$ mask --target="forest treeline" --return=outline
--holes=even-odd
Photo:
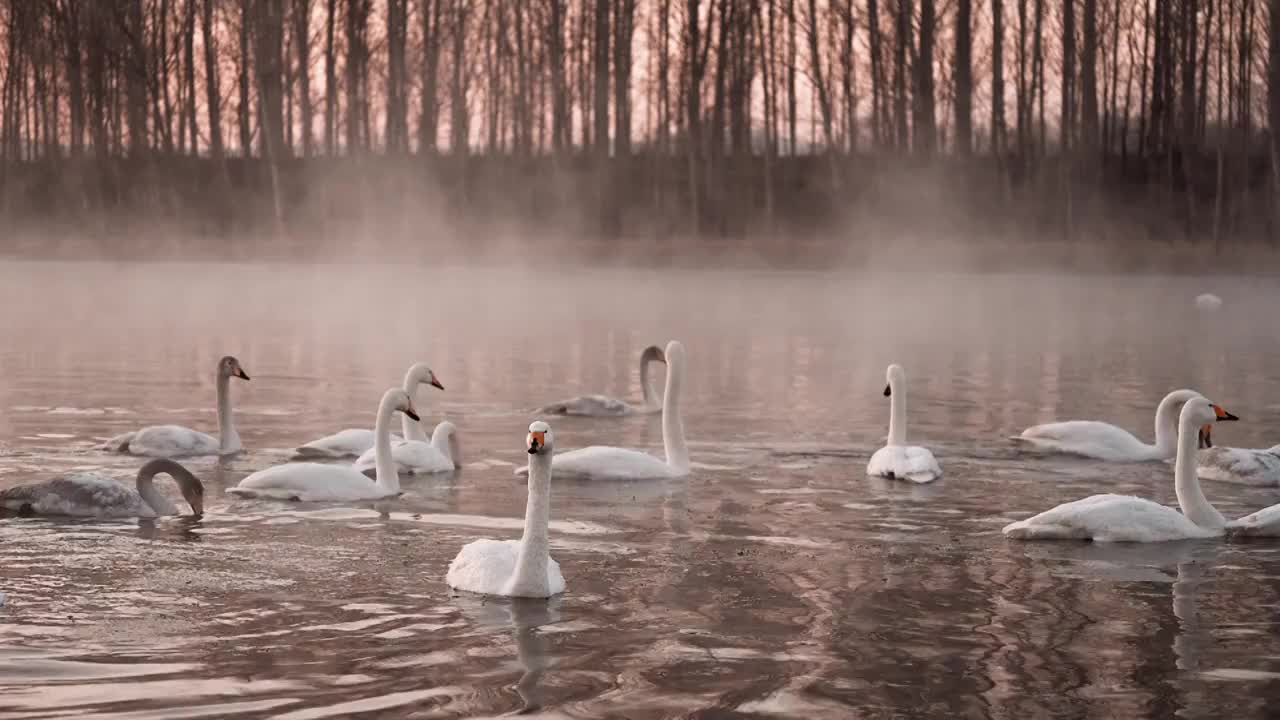
[[[1272,129],[1280,123],[1280,0],[322,0],[0,0],[0,222],[13,238],[23,228],[128,241],[150,228],[195,238],[286,237],[298,244],[338,243],[349,232],[427,243],[431,228],[542,227],[606,243],[653,236],[702,240],[752,238],[784,248],[798,237],[826,235],[866,244],[950,234],[1127,244],[1180,241],[1210,247],[1280,243],[1280,162]]]

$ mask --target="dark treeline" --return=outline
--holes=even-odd
[[[895,235],[978,234],[1113,243],[1184,240],[1210,247],[1280,242],[1280,160],[1271,128],[1280,123],[1280,0],[470,0],[0,0],[0,225],[114,237],[152,226],[196,237],[280,236],[319,244],[352,232],[407,238],[421,235],[423,222],[539,224],[607,242],[635,237],[766,238],[832,233],[871,243]]]

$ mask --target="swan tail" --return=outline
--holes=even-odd
[[[321,459],[332,459],[344,457],[346,453],[339,453],[320,448],[307,446],[300,446],[295,449],[292,459],[300,460]]]
[[[134,431],[118,435],[104,442],[99,448],[105,451],[117,453],[128,453],[130,444],[137,433]]]
[[[1009,539],[1034,540],[1040,539],[1053,540],[1090,539],[1091,536],[1080,528],[1054,523],[1041,523],[1033,524],[1027,521],[1019,521],[1008,525],[1003,528],[1003,534]]]

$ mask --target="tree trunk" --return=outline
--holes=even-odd
[[[921,156],[930,157],[934,152],[937,136],[934,97],[934,78],[933,74],[935,21],[934,0],[921,0],[921,15],[919,27],[918,49],[913,76],[913,135],[914,151]]]
[[[1003,155],[1006,132],[1004,70],[1003,58],[1004,44],[1004,17],[1003,0],[992,0],[992,82],[991,86],[992,114],[990,125],[991,138],[990,145],[992,154],[998,156]]]
[[[569,126],[570,122],[565,69],[564,30],[565,0],[549,0],[549,9],[546,44],[548,49],[550,66],[552,102],[552,146],[557,154],[562,153],[572,143],[569,134]],[[660,78],[664,83],[666,79],[664,70]]]
[[[419,130],[419,152],[431,154],[437,152],[439,107],[438,98],[439,69],[442,5],[447,0],[421,0],[421,20],[423,51],[421,76],[421,106]]]
[[[631,153],[632,115],[630,97],[632,57],[632,45],[636,0],[616,0],[615,18],[614,59],[615,84],[614,89],[615,132],[614,137],[616,156],[622,158],[628,157]]]
[[[1084,0],[1083,11],[1083,48],[1081,58],[1081,117],[1080,121],[1081,139],[1087,152],[1092,153],[1096,151],[1098,143],[1097,57],[1098,51],[1097,22],[1097,0]]]
[[[972,150],[972,96],[973,92],[972,69],[972,42],[971,38],[972,10],[972,0],[958,0],[955,34],[955,69],[954,76],[955,144],[956,152],[963,157],[969,155]],[[998,53],[993,49],[993,59]]]
[[[459,158],[465,158],[469,151],[469,137],[468,112],[466,101],[468,72],[466,68],[465,51],[469,4],[468,0],[454,0],[453,17],[452,77],[450,98],[451,108],[450,148],[453,155]]]
[[[910,54],[912,21],[911,0],[897,0],[895,35],[894,98],[894,117],[896,145],[899,151],[905,151],[908,147],[907,88],[906,83],[907,61]]]
[[[1065,153],[1071,149],[1075,131],[1074,115],[1075,105],[1076,56],[1075,41],[1075,0],[1064,0],[1062,6],[1062,61],[1060,115],[1060,140],[1062,151]]]
[[[209,132],[209,147],[211,156],[218,166],[222,167],[224,152],[224,146],[222,134],[221,99],[217,68],[217,40],[213,25],[213,0],[202,0],[201,24],[205,74],[207,119]]]
[[[279,161],[287,157],[289,153],[284,141],[282,69],[283,23],[283,0],[254,0],[257,5],[257,13],[255,53],[258,95],[260,146],[260,152],[274,174]]]
[[[885,142],[884,129],[882,122],[885,112],[885,95],[879,8],[877,0],[867,0],[867,21],[869,38],[870,66],[872,89],[872,103],[870,119],[872,148],[877,148]]]
[[[332,158],[336,153],[337,137],[336,118],[338,97],[335,45],[336,11],[336,0],[328,0],[326,10],[325,41],[325,81],[324,132],[325,153]]]
[[[130,157],[144,157],[149,150],[147,119],[147,56],[144,42],[145,34],[142,0],[126,0],[128,40],[128,52],[125,58],[127,111]]]
[[[835,144],[833,133],[832,110],[832,104],[819,46],[819,21],[816,0],[808,0],[808,11],[809,19],[807,32],[813,85],[816,93],[822,120],[824,138],[829,152],[834,150]]]
[[[312,0],[294,0],[293,11],[293,40],[297,53],[298,73],[297,71],[302,156],[307,159],[314,154],[313,139],[313,114],[310,79],[311,57],[310,22],[312,7]]]
[[[785,11],[787,25],[786,62],[785,61],[787,90],[788,142],[789,153],[793,156],[797,154],[797,86],[796,82],[797,60],[797,49],[796,30],[797,18],[795,10],[795,0],[786,0]]]
[[[409,144],[407,118],[408,85],[406,67],[406,44],[408,17],[408,0],[387,0],[386,12],[387,42],[388,51],[387,76],[385,91],[385,140],[387,153],[407,153]]]
[[[246,158],[250,156],[252,134],[249,109],[250,99],[249,69],[250,63],[249,22],[250,0],[240,0],[240,9],[238,71],[238,80],[239,102],[237,108],[237,114],[241,155]]]

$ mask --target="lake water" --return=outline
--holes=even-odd
[[[1093,492],[1118,491],[1174,503],[1170,464],[1109,464],[1022,454],[1006,439],[1028,425],[1054,419],[1105,418],[1149,440],[1155,403],[1170,389],[1193,386],[1244,419],[1214,431],[1216,444],[1267,448],[1280,440],[1280,336],[1273,325],[1280,289],[1273,280],[1227,277],[853,274],[385,267],[0,263],[0,488],[74,469],[105,469],[128,482],[141,461],[92,449],[99,439],[145,424],[176,422],[215,432],[213,368],[221,354],[238,355],[253,381],[233,383],[237,424],[248,451],[227,461],[191,460],[208,487],[205,517],[119,522],[0,518],[0,718],[481,717],[523,712],[548,717],[1105,717],[1264,718],[1280,687],[1280,541],[1213,541],[1117,546],[1070,542],[1012,543],[999,534],[1004,523]],[[522,461],[530,407],[585,391],[639,397],[636,363],[642,347],[677,337],[689,348],[686,424],[695,471],[679,483],[554,483],[552,545],[569,590],[553,601],[513,602],[454,593],[442,581],[450,559],[472,538],[519,536],[526,490],[511,472]],[[405,479],[406,496],[393,502],[333,506],[233,500],[221,492],[248,473],[284,460],[293,446],[344,427],[369,427],[379,396],[416,360],[429,362],[447,389],[422,391],[423,420],[458,424],[466,467],[451,476]],[[909,438],[934,449],[946,476],[929,486],[866,478],[865,464],[888,430],[883,368],[894,361],[908,369]],[[560,450],[601,442],[662,451],[659,418],[551,419]],[[1205,491],[1228,517],[1280,501],[1280,490],[1212,484]],[[1223,311],[1204,318],[1190,304],[1204,290],[1224,297]]]

